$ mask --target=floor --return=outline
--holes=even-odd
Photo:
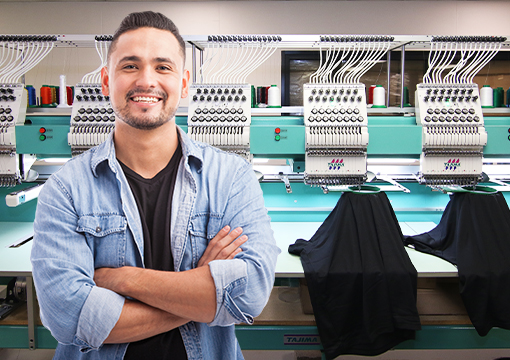
[[[412,351],[406,350],[387,351],[386,353],[376,357],[352,356],[340,356],[336,360],[446,360],[486,360],[505,359],[510,360],[510,350],[452,350],[432,351],[416,350]],[[318,359],[318,352],[310,351],[295,352],[293,351],[244,351],[245,360],[314,360]],[[0,349],[0,360],[51,360],[55,350],[47,350],[39,349],[34,351],[13,349]]]

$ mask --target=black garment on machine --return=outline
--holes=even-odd
[[[414,245],[416,250],[441,257],[458,267],[460,293],[471,321],[480,336],[485,336],[493,326],[510,330],[510,210],[505,199],[501,193],[485,194],[463,193],[455,193],[446,207],[439,224],[429,232],[419,235],[405,237],[405,243]]]
[[[182,157],[182,151],[180,143],[168,165],[151,179],[145,179],[121,163],[122,168],[135,198],[141,219],[144,239],[144,264],[146,268],[167,271],[174,271],[174,264],[171,249],[171,212],[172,200],[179,164]],[[167,332],[142,340],[130,343],[125,354],[124,360],[149,360],[158,359],[187,360],[187,353],[178,327]]]
[[[331,213],[309,241],[297,240],[295,244],[289,246],[289,253],[300,255],[321,341],[328,360],[343,354],[368,355],[378,355],[392,348],[401,342],[415,337],[415,331],[421,329],[420,320],[416,306],[417,292],[417,273],[403,245],[403,236],[395,215],[386,194],[382,192],[376,194],[344,193]]]

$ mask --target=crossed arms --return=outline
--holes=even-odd
[[[243,250],[239,247],[246,242],[249,237],[242,235],[242,228],[237,228],[231,231],[229,226],[225,226],[209,243],[196,268],[191,270],[180,272],[167,272],[134,267],[106,268],[100,268],[95,270],[94,279],[96,285],[113,291],[121,295],[133,298],[139,301],[126,300],[119,319],[104,343],[121,343],[141,340],[170,330],[191,321],[206,322],[211,322],[214,318],[216,310],[216,291],[214,282],[208,265],[210,261],[232,259]]]
[[[49,179],[39,197],[34,227],[35,232],[31,258],[34,278],[41,310],[41,320],[62,345],[75,345],[83,352],[98,350],[105,342],[112,343],[128,342],[158,334],[191,321],[206,322],[211,326],[226,326],[241,322],[250,323],[262,311],[273,285],[276,259],[279,252],[273,237],[259,184],[250,167],[242,166],[233,177],[227,172],[221,175],[231,177],[229,197],[216,204],[216,213],[222,213],[221,221],[219,217],[211,218],[207,224],[202,216],[190,221],[191,229],[184,230],[181,236],[191,236],[190,246],[200,245],[183,254],[186,271],[176,272],[161,272],[124,266],[139,265],[134,241],[130,236],[128,219],[136,216],[135,212],[119,213],[119,189],[115,181],[107,181],[96,198],[103,196],[112,201],[102,203],[100,211],[93,213],[96,202],[91,201],[89,191],[77,191],[71,177],[58,174]],[[96,181],[86,169],[71,161],[67,174],[74,171],[91,189]],[[243,237],[228,229],[217,232],[225,224],[242,227]],[[212,234],[218,232],[217,236],[209,241],[203,232],[205,228]],[[198,256],[195,269],[191,269],[194,256]]]

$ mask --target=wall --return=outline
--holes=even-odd
[[[231,1],[171,2],[0,2],[0,34],[112,34],[124,16],[131,12],[147,10],[160,11],[175,21],[182,34],[227,34],[250,33],[307,34],[372,34],[510,35],[508,24],[510,17],[510,2],[500,1]],[[94,49],[56,49],[40,64],[27,75],[25,83],[38,87],[44,84],[58,84],[59,74],[66,74],[71,85],[80,81],[82,76],[98,66],[99,62]],[[277,53],[247,79],[255,85],[280,84],[281,56]]]
[[[120,21],[129,12],[149,9],[162,12],[175,21],[183,34],[226,33],[249,32],[272,32],[288,34],[346,33],[433,34],[466,35],[470,34],[489,35],[494,34],[507,35],[510,15],[510,3],[502,1],[241,1],[171,2],[0,2],[0,21],[2,32],[9,33],[47,32],[52,33],[112,33]]]

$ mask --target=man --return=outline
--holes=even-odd
[[[35,233],[31,260],[42,320],[59,342],[54,359],[242,359],[233,324],[241,322],[251,323],[264,307],[274,282],[274,267],[279,250],[275,245],[260,187],[249,164],[239,157],[191,140],[176,126],[174,116],[180,100],[188,95],[189,72],[184,70],[185,54],[184,43],[173,23],[161,14],[146,12],[127,15],[115,34],[109,51],[107,67],[102,70],[103,94],[109,96],[116,115],[115,132],[106,142],[71,160],[49,179],[39,197],[34,229]]]

